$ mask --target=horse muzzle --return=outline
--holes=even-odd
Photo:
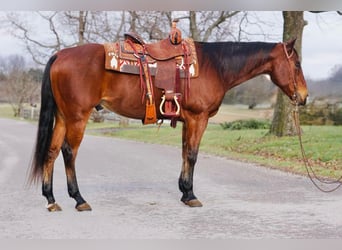
[[[293,104],[296,104],[302,106],[306,105],[308,97],[308,94],[307,93],[303,94],[299,93],[301,92],[297,92],[293,95],[292,100]]]

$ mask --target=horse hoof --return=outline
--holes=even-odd
[[[91,211],[92,209],[88,203],[84,203],[82,204],[81,204],[77,206],[76,207],[77,211],[81,211],[79,212],[86,211]]]
[[[47,208],[49,212],[51,212],[62,211],[61,207],[56,203],[51,203],[53,204],[47,204],[46,208]]]
[[[190,207],[201,207],[203,206],[201,202],[199,200],[195,199],[187,201],[184,201],[184,203]]]

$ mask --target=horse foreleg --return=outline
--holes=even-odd
[[[67,179],[67,183],[69,196],[75,199],[76,203],[75,208],[79,211],[90,211],[91,209],[90,205],[84,200],[80,193],[77,181],[76,173],[75,168],[75,162],[78,149],[83,137],[84,129],[85,131],[86,121],[83,120],[72,124],[68,126],[68,130],[66,135],[66,139],[62,146],[62,151],[64,160],[65,168]]]
[[[194,194],[193,189],[193,178],[194,168],[197,158],[199,147],[200,142],[204,132],[207,126],[208,121],[208,117],[203,114],[201,115],[197,115],[194,117],[190,117],[185,120],[183,125],[182,142],[183,143],[182,152],[183,161],[181,173],[179,179],[179,188],[183,194],[181,201],[187,205],[191,207],[201,207],[202,203],[198,200]]]
[[[42,192],[43,196],[45,196],[48,202],[47,207],[48,211],[61,211],[61,207],[56,203],[53,193],[53,175],[54,163],[57,158],[63,142],[65,134],[65,128],[63,120],[58,116],[57,116],[52,138],[47,158],[43,168]]]

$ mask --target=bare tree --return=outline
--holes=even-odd
[[[8,13],[7,18],[9,29],[13,35],[23,41],[26,49],[32,57],[35,62],[44,66],[49,57],[56,52],[64,48],[80,45],[89,42],[100,42],[116,40],[124,27],[125,19],[124,12],[99,12],[77,11],[54,12],[50,11],[43,11],[39,12],[26,13],[16,12]],[[33,27],[38,24],[40,28]],[[27,20],[27,16],[30,16],[30,20]]]
[[[231,21],[233,17],[240,13],[239,11],[213,11],[201,12],[189,11],[189,28],[191,36],[194,40],[207,42],[214,39],[217,40],[221,40],[219,37],[221,36],[228,37],[232,28],[230,27],[232,23]]]
[[[214,41],[232,40],[234,41],[247,40],[248,33],[243,31],[247,24],[252,22],[248,17],[249,12],[233,11],[162,11],[130,11],[128,21],[130,31],[136,32],[145,39],[149,41],[153,41],[163,39],[168,35],[171,25],[173,19],[179,19],[178,27],[183,31],[183,37],[190,37],[197,41],[203,41],[207,42]]]
[[[86,38],[85,37],[86,28],[89,12],[87,11],[65,11],[60,16],[61,24],[66,27],[69,27],[69,35],[74,36],[74,40],[75,40],[77,45],[81,45],[85,43]]]
[[[60,32],[58,32],[58,26],[56,20],[59,12],[35,12],[30,14],[31,22],[26,19],[28,15],[27,13],[14,12],[7,15],[7,19],[9,23],[10,30],[14,36],[23,41],[26,49],[32,57],[35,62],[42,65],[46,63],[47,58],[57,51],[64,47],[66,47],[71,44],[64,40]],[[39,21],[39,28],[33,28]],[[39,31],[43,32],[42,35]],[[43,27],[47,27],[44,29]]]
[[[126,19],[126,12],[124,11],[111,12],[105,11],[65,11],[60,14],[60,23],[66,28],[68,36],[73,37],[73,40],[76,41],[77,45],[81,45],[85,43],[96,42],[98,43],[103,42],[114,41],[118,39],[123,31],[125,27]]]
[[[139,33],[139,35],[148,41],[151,42],[163,39],[167,36],[171,26],[172,18],[172,12],[164,11],[130,11],[128,21],[129,27],[129,31]]]
[[[127,21],[128,15],[126,11],[117,11],[113,12],[103,11],[99,11],[95,12],[90,12],[89,17],[87,21],[87,33],[88,35],[87,42],[99,42],[97,43],[114,41],[118,40],[127,29]]]
[[[40,83],[38,81],[40,80],[38,74],[33,70],[26,70],[26,66],[25,59],[21,56],[17,55],[13,55],[1,61],[1,71],[4,72],[5,78],[4,85],[7,101],[11,104],[15,117],[19,116],[22,110],[25,103],[32,103],[38,100]]]

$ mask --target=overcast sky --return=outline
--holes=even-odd
[[[331,71],[335,65],[342,65],[342,16],[337,14],[336,12],[329,12],[316,14],[305,12],[305,19],[310,23],[304,28],[303,45],[303,60],[302,65],[305,76],[315,79],[320,79],[328,77],[331,73]],[[281,40],[282,32],[283,19],[280,11],[276,12],[272,11],[266,12],[256,12],[262,19],[274,24],[273,26],[266,28],[275,35],[271,42],[277,42]],[[0,33],[0,55],[18,54],[23,53],[23,48],[19,41],[8,35],[5,31],[1,30]]]
[[[332,68],[336,65],[342,66],[342,15],[339,15],[335,12],[331,12],[316,14],[305,12],[305,18],[310,23],[304,28],[303,41],[303,71],[309,76],[313,78],[324,78],[331,73]]]

